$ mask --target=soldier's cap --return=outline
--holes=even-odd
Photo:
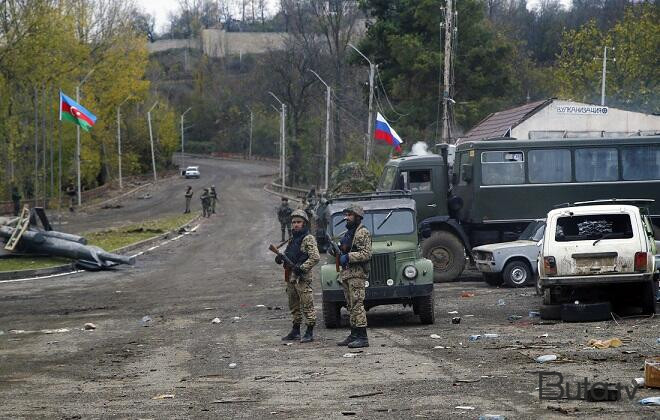
[[[364,217],[364,211],[362,207],[357,204],[353,203],[350,203],[343,211],[343,213],[352,213],[360,217]]]
[[[309,219],[305,211],[298,209],[294,211],[293,211],[291,215],[291,217],[292,219],[297,217],[302,219],[306,222],[309,222]]]

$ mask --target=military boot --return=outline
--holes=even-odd
[[[357,338],[348,344],[349,349],[350,348],[358,348],[369,347],[369,343],[368,340],[366,327],[358,327],[357,329],[356,327]]]
[[[304,343],[313,341],[313,330],[314,326],[312,325],[308,325],[307,327],[304,335],[300,341],[302,342],[300,343]]]
[[[291,330],[287,336],[282,337],[282,341],[292,341],[299,340],[300,338],[300,324],[293,324]]]
[[[338,347],[339,346],[347,346],[353,341],[357,338],[356,328],[352,327],[351,328],[351,333],[345,339],[341,341],[336,343]]]

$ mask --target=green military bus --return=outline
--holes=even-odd
[[[531,220],[542,218],[556,205],[570,202],[617,198],[646,198],[656,200],[649,208],[649,213],[656,226],[660,226],[660,137],[639,137],[582,139],[525,140],[504,139],[466,142],[457,146],[452,171],[447,163],[448,145],[437,146],[439,154],[403,157],[388,161],[380,180],[379,190],[409,190],[417,203],[419,230],[423,238],[422,247],[424,256],[434,262],[435,281],[449,281],[461,275],[472,246],[514,240]]]

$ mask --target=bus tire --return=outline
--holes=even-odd
[[[434,282],[438,283],[452,281],[458,278],[462,272],[465,266],[465,249],[460,239],[450,232],[441,230],[433,232],[430,237],[422,243],[422,252],[424,257],[432,261],[434,270]]]

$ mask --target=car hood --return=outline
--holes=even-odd
[[[400,240],[390,240],[388,241],[374,241],[372,244],[372,252],[376,254],[389,253],[395,252],[410,251],[416,251],[417,247],[416,243],[410,241]]]
[[[516,241],[500,243],[484,245],[473,248],[473,251],[489,252],[494,253],[501,250],[508,249],[512,249],[522,247],[536,246],[536,242],[528,240],[516,240]]]

